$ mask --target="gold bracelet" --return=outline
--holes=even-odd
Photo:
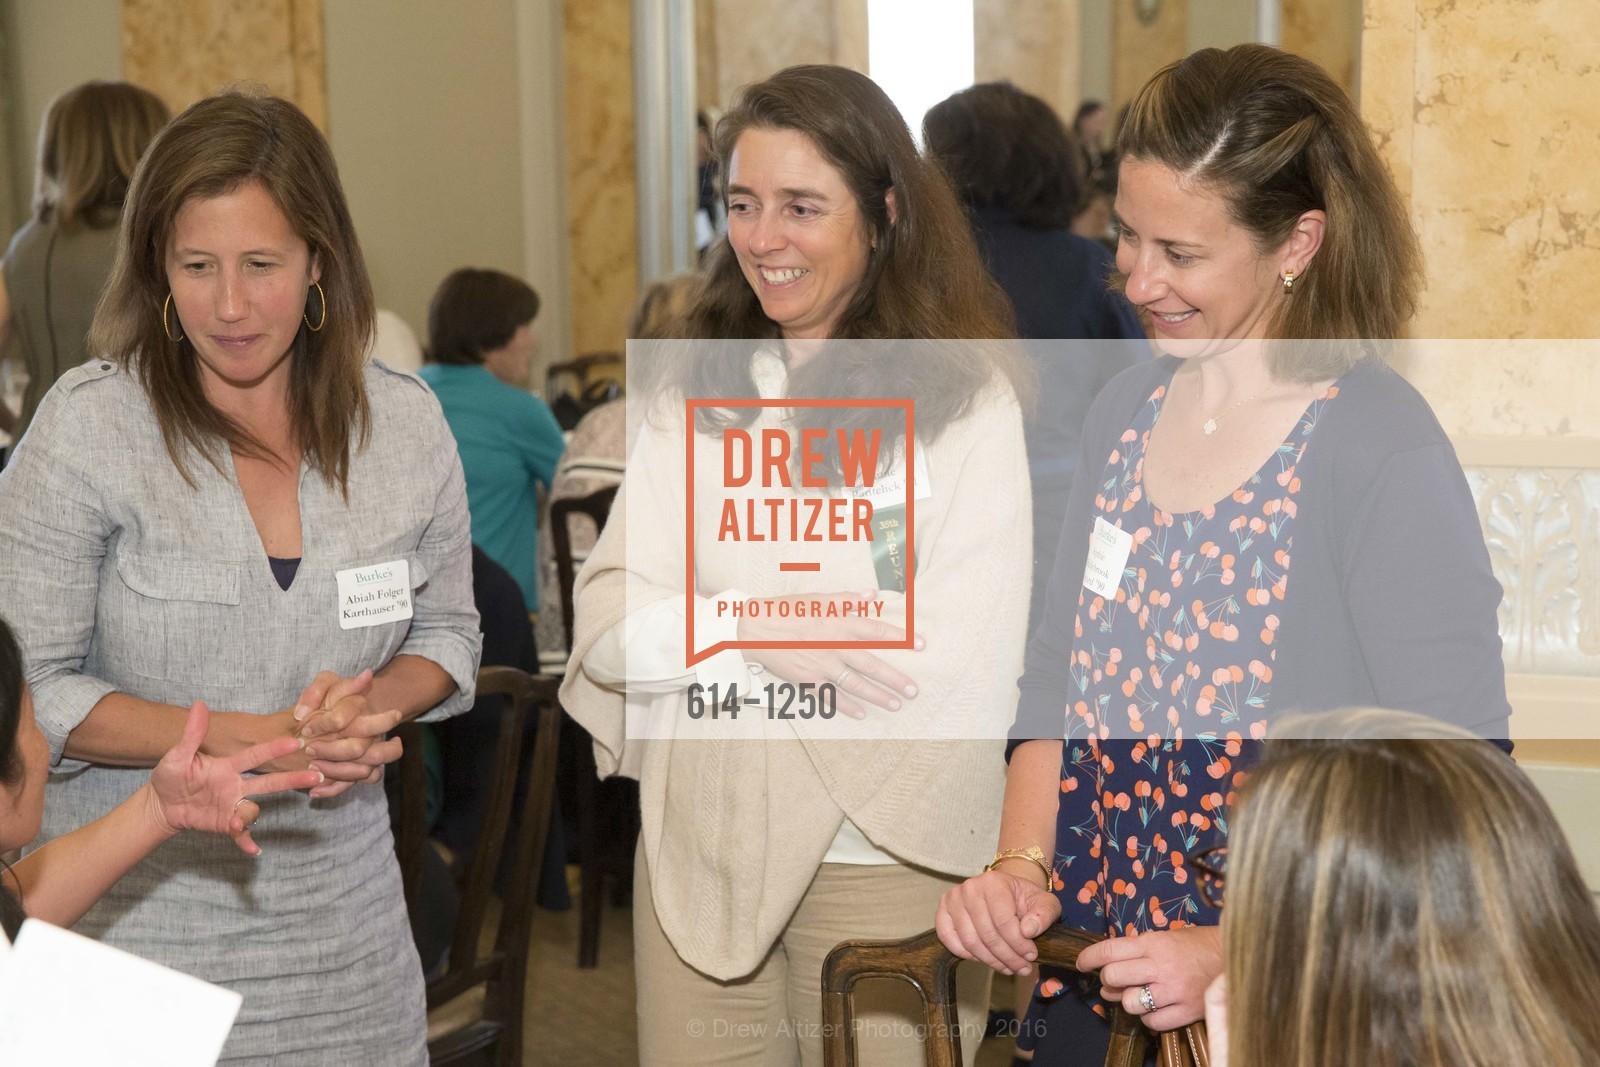
[[[1037,845],[1031,845],[1020,849],[1008,849],[997,852],[993,860],[984,868],[984,872],[995,870],[998,864],[1008,859],[1025,859],[1037,865],[1045,877],[1045,889],[1049,891],[1053,890],[1053,872],[1045,857],[1043,850]]]

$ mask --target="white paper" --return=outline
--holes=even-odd
[[[214,1067],[242,1002],[242,996],[35,919],[24,922],[13,949],[0,960],[0,1064],[63,1067]]]
[[[339,620],[342,629],[355,629],[411,619],[413,615],[412,596],[408,562],[405,558],[369,566],[336,572]]]
[[[1114,598],[1122,580],[1133,545],[1133,536],[1097,515],[1091,536],[1083,583],[1084,587],[1097,594],[1108,599]]]

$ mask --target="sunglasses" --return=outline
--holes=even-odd
[[[1203,903],[1211,908],[1220,910],[1223,906],[1225,894],[1225,883],[1228,849],[1226,845],[1217,845],[1185,857],[1185,864],[1195,875],[1197,889]]]

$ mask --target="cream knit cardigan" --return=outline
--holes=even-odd
[[[994,384],[962,418],[923,447],[933,495],[915,502],[915,631],[927,640],[924,651],[875,651],[918,682],[919,694],[898,712],[874,711],[863,721],[768,722],[763,709],[747,708],[736,722],[687,719],[685,692],[627,695],[596,683],[581,667],[597,639],[630,612],[667,597],[682,597],[685,568],[685,444],[681,416],[644,426],[603,534],[577,579],[575,648],[561,693],[565,708],[591,733],[600,776],[623,773],[640,778],[644,853],[661,926],[685,963],[727,981],[754,972],[782,933],[847,814],[874,844],[906,863],[960,877],[973,875],[993,856],[1004,784],[1004,737],[1015,713],[1031,576],[1031,502],[1021,413],[1010,389]],[[722,487],[720,438],[700,435],[696,447],[696,584],[702,597],[736,588],[748,597],[878,588],[865,545],[718,544],[716,535]],[[758,355],[752,368],[763,396],[782,396],[783,363],[771,355]],[[779,559],[821,559],[821,574],[779,573]],[[902,626],[906,608],[900,594],[885,593],[885,620]],[[779,425],[780,410],[766,409],[754,428]],[[773,679],[752,675],[755,688]]]

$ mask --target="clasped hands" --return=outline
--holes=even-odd
[[[267,771],[311,769],[322,777],[310,790],[312,799],[335,798],[357,783],[379,783],[385,766],[399,758],[403,749],[399,739],[385,736],[404,719],[400,710],[376,710],[367,698],[374,678],[370,669],[346,679],[329,670],[321,671],[300,695],[295,705],[268,716],[241,716],[257,740],[268,738],[294,738],[301,744],[263,767]]]
[[[1102,998],[1119,1004],[1153,1031],[1172,1030],[1204,1018],[1206,988],[1223,970],[1220,933],[1217,927],[1192,926],[1108,939],[1083,950],[1076,964],[1081,972],[1099,972]],[[979,961],[1004,974],[1031,975],[1037,955],[1033,940],[1060,917],[1060,901],[1019,863],[1023,876],[998,869],[971,878],[945,893],[936,912],[935,928],[943,944],[956,956]],[[1150,1010],[1141,997],[1147,986],[1156,1009]]]
[[[918,689],[913,679],[863,648],[793,648],[741,649],[745,660],[758,663],[785,681],[801,684],[833,684],[837,689],[837,709],[854,718],[864,718],[869,706],[891,711],[900,710],[903,700],[916,697]],[[882,620],[854,615],[829,618],[819,624],[817,617],[800,613],[814,604],[831,602],[836,605],[882,602],[887,594],[878,590],[865,593],[823,593],[761,598],[761,603],[772,605],[769,613],[740,618],[736,638],[741,642],[780,642],[786,644],[821,641],[860,642],[904,642],[907,631]],[[787,615],[777,613],[780,602],[786,602],[792,607]],[[922,637],[914,637],[913,647],[919,651],[926,647]]]
[[[346,680],[330,670],[321,671],[300,697],[292,713],[311,769],[322,773],[324,781],[309,791],[313,800],[338,796],[356,783],[381,783],[385,765],[398,759],[402,753],[402,741],[386,736],[404,720],[401,710],[377,710],[371,706],[367,698],[374,674],[369,668]]]

